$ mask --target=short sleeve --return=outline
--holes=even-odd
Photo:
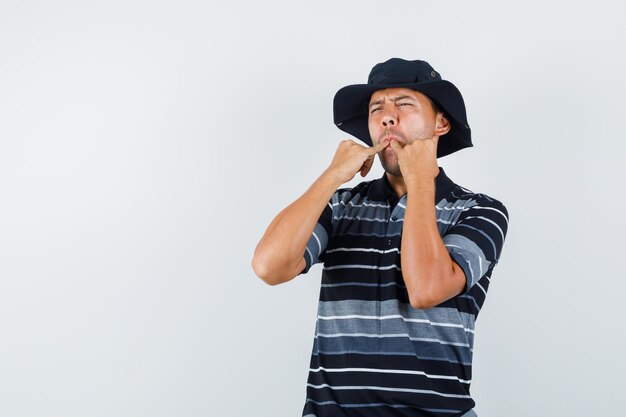
[[[502,203],[481,193],[481,197],[476,200],[476,204],[463,210],[457,221],[451,226],[443,237],[443,241],[451,257],[464,270],[467,281],[465,291],[467,291],[479,281],[499,260],[508,228],[508,211]]]
[[[323,262],[326,248],[332,232],[333,203],[337,198],[337,193],[335,193],[324,209],[318,220],[312,233],[307,243],[304,255],[306,265],[299,275],[307,273],[312,266],[317,263]]]

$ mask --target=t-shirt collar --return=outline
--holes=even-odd
[[[383,201],[387,200],[394,205],[399,201],[399,199],[390,184],[387,177],[386,172],[384,172],[382,176],[374,181],[370,190],[370,196],[377,201]],[[454,182],[447,176],[443,168],[439,166],[439,173],[435,179],[436,194],[435,199],[436,204],[443,199],[453,186]]]

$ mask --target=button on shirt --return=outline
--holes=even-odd
[[[472,354],[475,320],[485,300],[494,267],[498,262],[508,227],[508,212],[501,202],[485,194],[475,193],[454,183],[441,168],[435,180],[436,192],[435,205],[438,230],[451,257],[464,270],[467,281],[463,293],[430,309],[417,309],[411,306],[401,269],[401,243],[406,194],[398,198],[384,173],[380,179],[363,182],[352,188],[341,188],[336,191],[322,213],[308,242],[305,253],[306,267],[300,274],[307,273],[313,264],[323,262],[320,296],[303,415],[308,417],[365,416],[473,416],[474,402],[469,391],[472,375]]]

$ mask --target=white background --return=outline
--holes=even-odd
[[[510,212],[510,230],[484,307],[477,322],[472,390],[479,416],[623,416],[625,318],[623,256],[624,212],[624,122],[626,33],[620,1],[317,1],[255,1],[220,3],[205,1],[0,1],[0,416],[300,416],[303,409],[322,265],[286,284],[271,288],[254,275],[250,263],[255,246],[276,213],[300,196],[329,164],[339,141],[349,137],[332,124],[332,99],[339,87],[365,82],[372,66],[393,56],[425,60],[463,92],[475,146],[438,160],[449,176],[461,186],[499,198]],[[378,161],[366,179],[378,178],[383,171]]]

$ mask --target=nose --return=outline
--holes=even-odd
[[[397,119],[396,115],[392,112],[388,111],[386,111],[384,115],[381,118],[381,122],[384,127],[387,127],[397,125]]]

